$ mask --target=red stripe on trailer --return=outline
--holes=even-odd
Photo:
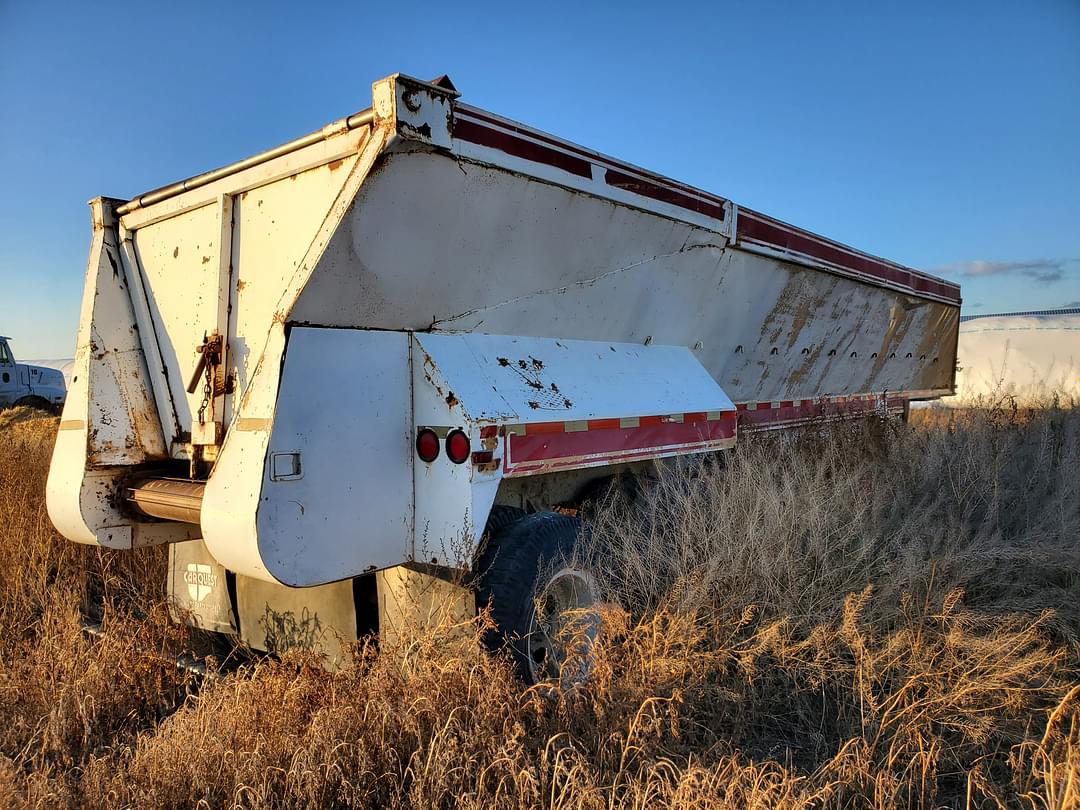
[[[736,403],[740,424],[750,429],[763,429],[807,423],[822,418],[828,419],[858,416],[877,409],[883,402],[882,396],[871,394],[827,396],[817,400],[782,400],[778,402],[779,407],[774,407],[772,403],[742,403]],[[910,399],[920,395],[934,395],[936,392],[907,392],[902,396],[890,396],[883,401],[887,408],[901,407]]]
[[[694,197],[699,197],[722,206],[728,200],[724,198],[679,182],[643,168],[629,164],[558,138],[516,122],[496,117],[476,108],[459,103],[455,106],[455,121],[464,115],[552,145],[585,158],[604,168],[612,168],[648,179],[663,186],[678,190]]]
[[[587,421],[588,430],[617,429],[621,427],[621,419],[617,418],[610,419],[591,419]]]
[[[563,152],[521,137],[461,118],[456,118],[454,123],[453,137],[497,150],[523,159],[548,165],[590,180],[592,176],[591,163]]]
[[[669,187],[665,187],[645,179],[633,177],[617,170],[607,169],[604,176],[607,185],[692,211],[721,220],[725,219],[723,205],[711,201],[701,200]]]
[[[701,445],[735,438],[736,424],[733,413],[729,412],[727,418],[689,422],[665,422],[634,428],[613,428],[562,433],[511,433],[508,438],[509,447],[507,472],[513,472],[523,465],[573,459],[580,462],[584,457],[613,457],[641,451],[644,456],[660,454],[667,448]]]
[[[543,422],[541,423],[529,423],[524,426],[525,432],[529,434],[560,433],[565,432],[566,428],[565,422]]]
[[[553,166],[586,179],[592,179],[592,165],[604,169],[606,185],[721,220],[725,219],[726,199],[584,148],[515,122],[497,117],[459,102],[455,107],[454,136],[525,159]],[[802,255],[867,278],[959,304],[960,294],[958,285],[866,253],[751,210],[739,207],[737,238],[742,243]]]
[[[740,242],[746,240],[773,248],[809,256],[840,268],[849,270],[919,292],[937,296],[955,303],[960,303],[959,287],[951,283],[923,275],[909,268],[861,252],[778,221],[740,206],[737,224],[737,237]]]

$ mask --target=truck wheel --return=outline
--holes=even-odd
[[[35,396],[26,396],[15,402],[15,407],[27,407],[47,412],[51,414],[55,412],[54,408],[48,401],[41,397]]]
[[[589,649],[599,633],[600,617],[594,610],[599,601],[595,581],[589,572],[572,563],[574,547],[582,531],[582,523],[576,518],[549,512],[540,512],[526,515],[492,532],[477,558],[478,606],[491,605],[492,617],[497,627],[485,641],[494,650],[509,649],[520,677],[532,684],[557,677],[565,687],[579,682],[587,676],[590,668]],[[570,649],[571,644],[581,644],[587,649]],[[563,666],[572,652],[571,664]]]

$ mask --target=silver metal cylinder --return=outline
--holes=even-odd
[[[202,186],[249,168],[253,167],[327,139],[333,135],[374,123],[374,111],[369,109],[357,113],[345,119],[331,123],[319,130],[240,161],[144,193],[119,206],[116,210],[117,215],[121,216],[138,209]]]
[[[198,525],[200,521],[201,506],[206,482],[183,479],[157,478],[145,480],[127,489],[126,498],[138,512],[146,516]]]

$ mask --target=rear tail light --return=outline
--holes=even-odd
[[[416,447],[418,455],[422,461],[429,463],[433,461],[438,457],[440,448],[440,441],[438,435],[432,430],[428,428],[423,428],[418,433],[416,443]]]
[[[470,441],[466,434],[460,430],[454,430],[449,433],[446,439],[446,448],[448,457],[454,464],[461,464],[468,460],[470,456]]]

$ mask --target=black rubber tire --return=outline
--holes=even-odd
[[[47,400],[41,397],[32,395],[24,397],[14,403],[14,407],[26,407],[42,411],[51,414],[58,413],[53,405]]]
[[[485,527],[485,535],[490,535],[503,529],[510,524],[515,522],[526,515],[526,511],[517,507],[502,505],[494,505],[491,509]]]
[[[534,597],[541,588],[540,576],[549,572],[550,564],[561,557],[571,557],[582,530],[581,521],[577,518],[550,512],[539,512],[526,515],[492,532],[477,559],[475,570],[478,578],[477,603],[480,608],[491,605],[492,617],[498,629],[488,633],[485,642],[492,651],[509,648],[518,674],[526,683],[531,680],[528,654],[524,640],[529,630]]]

